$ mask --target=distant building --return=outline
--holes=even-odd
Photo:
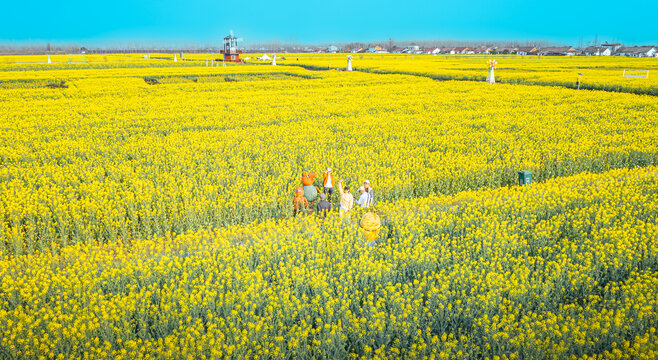
[[[224,38],[224,49],[220,53],[224,55],[223,60],[225,62],[232,62],[237,63],[241,62],[240,58],[240,54],[242,54],[242,50],[238,50],[238,41],[242,40],[233,35],[232,30],[229,35]],[[181,61],[182,59],[182,51],[181,53]]]
[[[620,47],[615,54],[619,56],[638,57],[654,57],[656,54],[656,48],[651,46],[634,46],[632,47]]]
[[[469,50],[469,48],[467,47],[456,47],[452,49],[451,49],[449,53],[452,54],[466,54]]]
[[[611,43],[605,42],[607,43],[601,44],[601,48],[604,49],[601,53],[601,56],[610,56],[614,54],[621,47],[621,43]],[[608,51],[605,50],[610,50]]]
[[[572,47],[568,46],[564,47],[550,47],[542,48],[539,52],[539,54],[546,56],[572,56],[576,54],[576,50]]]
[[[441,49],[439,48],[428,48],[426,52],[428,54],[437,55],[441,53]]]
[[[491,54],[495,51],[491,48],[486,46],[479,46],[476,48],[471,50],[476,54]]]
[[[529,46],[525,46],[527,47],[519,47],[514,49],[514,53],[518,55],[535,55],[538,53],[538,49],[535,47]]]
[[[501,48],[499,48],[495,49],[494,53],[497,54],[505,55],[508,54],[512,54],[516,53],[514,48],[503,47]]]
[[[389,49],[391,53],[406,54],[412,54],[419,53],[421,50],[419,46],[412,45],[414,46],[409,46],[402,48],[397,48]]]
[[[368,48],[367,51],[367,52],[372,53],[386,53],[387,51],[380,46],[378,44],[377,46]]]
[[[327,47],[326,51],[329,53],[334,53],[338,52],[339,48],[337,46],[331,45]]]
[[[582,51],[582,53],[583,55],[588,56],[601,56],[601,52],[604,50],[599,47],[591,46],[587,47]]]

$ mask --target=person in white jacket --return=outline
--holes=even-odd
[[[367,208],[370,204],[370,197],[369,193],[366,192],[365,187],[362,186],[358,189],[360,193],[359,199],[355,202],[359,205],[364,208]]]
[[[369,206],[375,205],[374,204],[374,197],[373,190],[370,185],[370,181],[369,180],[365,180],[364,183],[364,188],[369,197]]]

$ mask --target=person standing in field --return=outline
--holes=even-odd
[[[304,196],[304,191],[300,188],[296,188],[295,191],[295,195],[292,201],[293,203],[293,216],[296,217],[298,213],[303,213],[306,211],[310,213],[310,211],[308,201]]]
[[[316,206],[316,209],[318,216],[322,213],[324,218],[326,218],[327,212],[331,211],[332,207],[331,203],[327,200],[327,195],[323,194],[319,194],[320,200]]]
[[[366,193],[368,194],[369,198],[368,206],[373,206],[374,204],[374,199],[373,190],[370,185],[370,181],[369,180],[365,180],[364,183],[364,188]]]
[[[323,179],[324,193],[328,195],[329,199],[330,199],[334,192],[333,183],[334,183],[332,174],[331,173],[331,168],[327,168],[326,172],[323,173]]]
[[[359,199],[355,202],[359,205],[364,208],[367,208],[370,204],[369,194],[366,192],[365,187],[361,186],[358,190],[360,194]]]
[[[343,187],[343,178],[339,182],[339,189],[342,188],[340,195],[340,204],[339,213],[342,219],[346,214],[349,218],[349,214],[354,204],[354,199],[352,195],[348,186]]]

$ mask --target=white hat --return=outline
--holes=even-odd
[[[365,187],[362,186],[358,188],[358,191],[365,191]]]
[[[366,184],[370,184],[370,181],[369,180],[365,180],[364,183]]]
[[[331,168],[327,168],[327,172],[330,172],[331,170]]]

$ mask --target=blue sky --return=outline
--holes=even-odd
[[[55,0],[7,1],[0,16],[0,42],[74,42],[91,45],[127,44],[133,42],[145,44],[152,43],[167,45],[196,43],[200,45],[215,44],[232,29],[247,45],[276,40],[286,43],[322,43],[383,40],[389,38],[400,41],[412,39],[425,40],[546,40],[578,46],[580,37],[586,45],[597,35],[599,40],[621,41],[627,44],[658,44],[658,0],[599,1],[522,1],[518,0],[484,1],[479,0],[463,1],[372,0],[362,1],[222,1],[176,1],[170,0],[150,1],[89,1],[53,1]]]

